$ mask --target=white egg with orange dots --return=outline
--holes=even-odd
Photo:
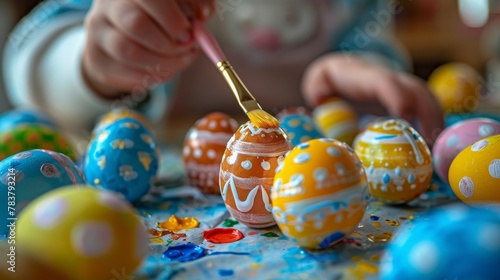
[[[115,193],[110,191],[100,190],[82,184],[78,189],[73,186],[65,187],[49,192],[32,202],[21,214],[18,220],[17,237],[16,243],[19,248],[37,258],[43,258],[49,266],[75,280],[100,279],[113,279],[116,274],[123,275],[131,275],[138,267],[149,252],[147,231],[138,215],[130,204]]]
[[[219,194],[219,174],[221,162],[227,143],[239,126],[237,121],[228,115],[220,112],[214,112],[205,116],[196,122],[186,134],[183,145],[182,154],[183,164],[189,184],[198,188],[203,192],[209,194]]]
[[[500,134],[488,137],[478,141],[462,150],[455,158],[452,163],[449,170],[449,178],[450,186],[459,199],[468,204],[496,204],[500,203]]]
[[[427,190],[430,184],[433,170],[431,153],[429,148],[423,139],[413,127],[407,122],[401,119],[390,119],[373,123],[363,132],[357,137],[354,149],[361,160],[365,168],[369,184],[370,193],[375,197],[384,202],[390,204],[402,204],[411,201],[418,197]]]
[[[240,126],[228,142],[222,159],[219,178],[220,192],[226,207],[232,217],[247,226],[255,228],[263,228],[272,226],[276,224],[272,214],[272,209],[270,195],[270,190],[273,184],[276,169],[286,154],[292,147],[283,130],[279,127],[271,128],[258,128],[249,121]]]
[[[325,137],[332,138],[351,145],[359,131],[358,124],[358,118],[355,109],[346,101],[340,98],[332,97],[315,107],[312,113],[314,119],[322,131]]]
[[[282,232],[299,246],[312,249],[327,248],[339,242],[353,231],[361,220],[365,212],[369,197],[368,184],[365,172],[360,160],[350,146],[337,140],[329,138],[321,138],[308,141],[298,145],[291,150],[277,169],[271,193],[271,197],[273,205],[273,216]]]

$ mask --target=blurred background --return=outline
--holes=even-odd
[[[404,8],[401,13],[397,14],[395,27],[396,35],[406,47],[413,59],[414,73],[424,79],[428,78],[432,71],[439,66],[449,62],[464,62],[477,70],[494,91],[496,100],[500,99],[500,29],[500,0],[402,0],[397,2],[401,3]],[[2,19],[0,27],[0,45],[3,49],[7,35],[16,22],[17,22],[41,0],[0,0],[0,19]],[[0,77],[0,113],[11,107],[6,99],[2,81]]]

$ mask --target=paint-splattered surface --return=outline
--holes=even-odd
[[[170,152],[163,158],[169,159],[160,165],[160,174],[164,175],[159,185],[142,201],[136,205],[151,233],[151,253],[136,274],[137,279],[327,279],[378,279],[379,267],[382,252],[386,246],[402,229],[410,228],[425,210],[457,200],[449,188],[435,180],[430,189],[417,200],[405,206],[388,206],[376,200],[371,200],[367,208],[363,219],[354,232],[342,243],[328,250],[308,251],[298,247],[284,236],[277,226],[265,229],[252,229],[232,219],[226,209],[221,197],[217,195],[203,195],[195,188],[181,185],[182,175],[171,171],[183,172],[179,167],[179,157]],[[218,244],[206,241],[203,237],[203,232],[215,228],[235,228],[245,236],[237,242]],[[165,229],[160,226],[173,215],[179,218],[195,218],[199,223],[197,227],[191,227],[193,221],[188,222],[185,229]],[[182,254],[189,251],[191,255],[188,259]]]

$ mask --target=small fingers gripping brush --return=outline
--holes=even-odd
[[[194,36],[202,49],[207,56],[216,66],[221,73],[237,99],[240,105],[249,118],[253,125],[259,128],[274,128],[280,125],[279,121],[274,117],[262,109],[253,96],[243,83],[223,53],[220,47],[210,32],[205,28],[203,24],[197,21],[194,21]]]

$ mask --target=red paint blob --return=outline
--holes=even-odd
[[[259,234],[259,232],[253,231],[246,233],[249,235],[255,235]]]
[[[208,230],[203,232],[203,236],[207,241],[220,244],[223,243],[229,243],[237,241],[243,238],[244,236],[242,232],[236,229],[232,228],[213,228],[215,229]]]

